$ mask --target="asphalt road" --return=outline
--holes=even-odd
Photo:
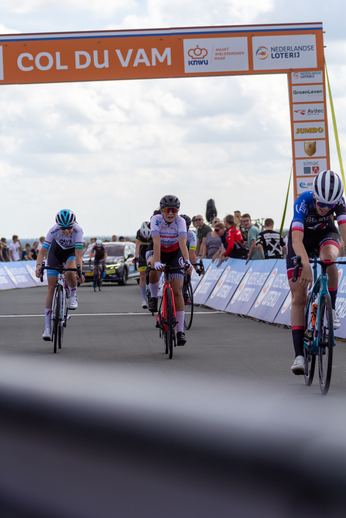
[[[142,309],[138,285],[135,281],[130,281],[127,286],[105,285],[102,292],[94,292],[90,284],[81,285],[78,292],[79,308],[72,315],[65,332],[63,348],[53,355],[52,342],[44,342],[41,338],[44,322],[43,312],[46,287],[0,292],[0,356],[13,362],[27,359],[45,368],[78,364],[81,370],[83,365],[112,367],[115,371],[126,366],[144,373],[148,370],[172,377],[186,375],[191,379],[196,376],[226,381],[227,387],[254,382],[269,385],[277,391],[287,391],[296,396],[309,397],[319,393],[317,371],[312,387],[306,387],[303,378],[292,375],[290,368],[293,358],[293,349],[290,330],[285,329],[233,315],[196,307],[192,329],[186,332],[187,345],[175,348],[172,361],[163,352],[163,343],[155,326],[155,320],[148,311]],[[346,396],[346,343],[338,341],[334,351],[334,365],[329,399]]]

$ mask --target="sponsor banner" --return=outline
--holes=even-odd
[[[24,262],[17,261],[19,262],[8,262],[3,264],[3,268],[10,279],[16,288],[24,288],[36,286],[37,284],[32,278],[32,277],[26,268]]]
[[[200,281],[202,280],[203,276],[199,276],[193,268],[191,278],[191,283],[193,292],[195,292],[196,289]],[[211,259],[203,259],[203,264],[205,271],[207,270],[211,262]]]
[[[296,171],[296,176],[299,177],[311,176],[311,175],[315,176],[320,172],[328,169],[326,157],[321,159],[304,160],[300,159],[295,161]]]
[[[250,309],[257,298],[263,286],[277,261],[274,259],[269,259],[267,260],[260,260],[250,261],[248,264],[249,268],[243,277],[237,289],[231,299],[225,310],[227,312],[245,315],[247,315]]]
[[[223,272],[225,267],[228,262],[226,261],[221,264],[219,268],[217,266],[217,262],[210,263],[209,267],[197,287],[194,293],[194,304],[205,304],[207,300],[215,285],[219,279]]]
[[[12,277],[8,275],[7,271],[3,268],[2,264],[0,264],[0,290],[5,290],[14,289],[16,286]],[[5,263],[6,265],[10,263]]]
[[[292,103],[319,102],[324,102],[324,89],[322,84],[320,85],[312,85],[292,86]]]
[[[24,261],[22,264],[24,265],[33,280],[37,286],[41,286],[48,285],[47,272],[47,270],[44,270],[43,281],[42,281],[36,277],[35,273],[36,269],[36,261]]]
[[[308,140],[308,137],[306,137],[306,140],[298,141],[294,141],[295,158],[304,158],[316,156],[317,157],[326,157],[326,139],[320,140]],[[316,136],[313,138],[317,138]]]
[[[247,316],[249,316],[272,323],[287,296],[290,291],[287,277],[286,262],[283,260],[277,262],[265,283],[250,311]]]
[[[306,140],[308,138],[325,138],[325,122],[321,121],[317,123],[312,122],[298,123],[294,123],[294,139],[297,140],[302,139]]]
[[[325,118],[324,107],[324,103],[311,103],[307,104],[293,104],[293,121],[307,121],[324,120]]]
[[[289,290],[279,311],[276,316],[273,323],[277,324],[291,326],[291,295],[291,291]]]
[[[275,70],[293,68],[317,68],[317,57],[316,36],[313,34],[298,34],[294,35],[279,36],[275,35],[271,36],[261,36],[252,38],[253,50],[253,64],[254,70]]]
[[[344,265],[338,265],[338,274],[339,278],[338,283],[338,290],[335,309],[338,312],[341,325],[339,329],[335,331],[335,336],[341,338],[346,338],[346,264]]]
[[[319,83],[323,83],[323,72],[321,71],[306,71],[302,72],[292,72],[291,75],[291,80],[292,84],[306,84]]]
[[[241,282],[245,274],[250,267],[249,263],[246,265],[244,260],[238,259],[229,259],[223,273],[214,288],[206,304],[213,309],[224,311],[235,291]]]
[[[184,39],[184,61],[185,73],[201,73],[249,71],[248,47],[248,43],[247,37],[232,37],[229,38]]]
[[[296,191],[298,195],[308,191],[312,191],[313,189],[313,185],[314,177],[309,178],[311,179],[307,179],[297,178],[296,181]]]

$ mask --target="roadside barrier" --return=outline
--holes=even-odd
[[[236,259],[228,259],[218,267],[213,263],[205,264],[206,274],[200,278],[194,271],[192,277],[194,292],[194,304],[202,305],[210,308],[244,316],[275,324],[290,326],[291,296],[286,271],[286,262],[282,259],[270,259],[262,261],[250,261],[246,265],[244,260]],[[338,265],[339,283],[338,294],[336,302],[336,309],[340,315],[341,328],[335,331],[335,336],[339,338],[346,338],[346,263]]]

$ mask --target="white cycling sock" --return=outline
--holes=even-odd
[[[45,308],[45,327],[51,328],[51,321],[52,309],[49,309]]]
[[[184,315],[185,311],[176,311],[177,328],[177,332],[183,332],[184,330]]]
[[[76,296],[77,288],[78,287],[71,288],[70,286],[69,289],[69,293],[70,297],[74,297]]]
[[[142,298],[143,301],[146,302],[146,288],[144,287],[140,287],[140,291]]]
[[[149,283],[149,285],[150,293],[151,297],[157,298],[158,294],[159,282],[155,283]]]

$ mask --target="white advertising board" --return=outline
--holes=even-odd
[[[278,35],[253,37],[253,64],[254,70],[275,70],[291,68],[315,68],[317,64],[316,39],[315,35],[311,34],[299,34],[297,35],[276,36]]]
[[[231,38],[186,39],[184,41],[184,59],[185,73],[195,73],[249,71],[248,46],[246,37],[233,37]]]

